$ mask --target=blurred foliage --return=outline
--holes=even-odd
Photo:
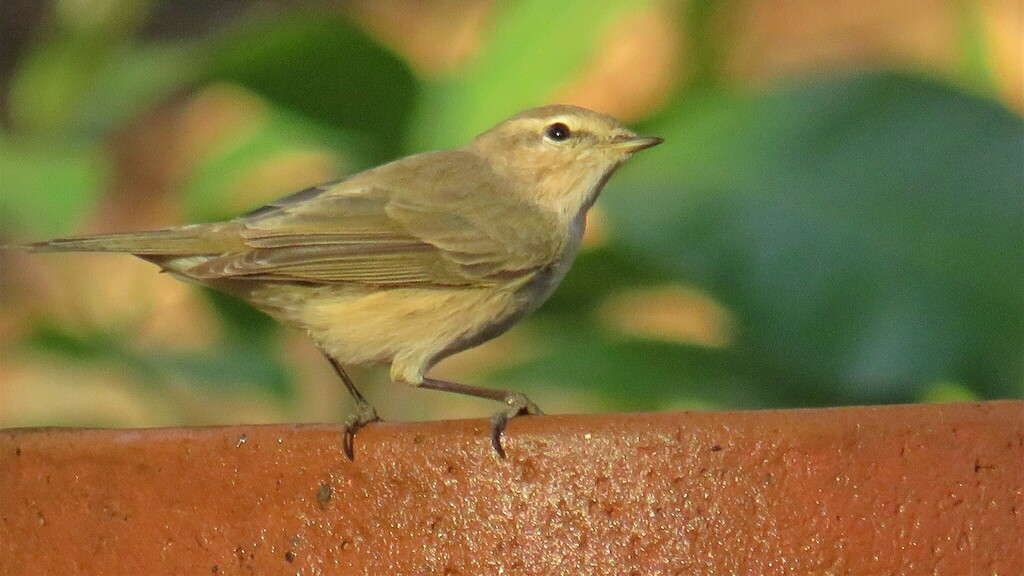
[[[0,226],[6,230],[20,230],[42,235],[70,231],[83,214],[93,208],[97,201],[99,192],[109,178],[110,167],[94,146],[78,146],[47,142],[31,142],[17,143],[0,132],[0,172],[4,192],[0,199]]]
[[[559,290],[530,322],[534,353],[511,356],[470,377],[524,389],[542,402],[547,389],[587,395],[609,409],[789,406],[1023,397],[1024,386],[1024,120],[996,100],[977,12],[959,5],[961,67],[946,77],[869,70],[794,78],[773,87],[745,88],[726,82],[721,61],[729,48],[714,22],[738,3],[700,0],[664,14],[680,19],[688,55],[664,100],[637,127],[666,138],[666,144],[633,160],[612,180],[600,201],[609,231],[602,245],[585,251]],[[112,142],[154,113],[212,87],[231,85],[263,103],[253,128],[215,137],[175,183],[176,205],[185,220],[221,219],[238,212],[238,193],[254,172],[285,157],[324,153],[349,172],[418,150],[457,145],[519,109],[549,101],[582,74],[621,15],[652,5],[638,0],[602,2],[523,0],[497,4],[473,58],[443,77],[426,77],[341,11],[282,8],[270,14],[248,13],[202,37],[151,37],[141,32],[153,3],[107,0],[105,15],[76,25],[58,1],[23,49],[7,85],[6,127],[0,134],[0,219],[5,241],[73,233],[92,220],[121,168]],[[152,386],[171,380],[216,387],[243,384],[288,401],[299,382],[280,347],[280,331],[259,313],[225,296],[207,295],[221,326],[214,345],[201,351],[161,350],[133,345],[131,334],[99,325],[83,330],[43,306],[4,347],[47,351],[80,362],[111,364]],[[604,321],[596,310],[618,293],[666,285],[691,286],[725,306],[736,329],[725,346],[625,333]],[[169,154],[158,144],[147,154]],[[295,190],[316,182],[294,181]]]
[[[246,388],[255,386],[270,393],[286,402],[290,395],[289,376],[279,362],[268,356],[248,338],[231,342],[214,350],[202,353],[185,353],[163,350],[139,351],[132,348],[123,336],[97,332],[82,334],[74,334],[53,325],[41,325],[24,341],[28,345],[41,351],[51,351],[79,361],[109,363],[130,374],[135,382],[160,388],[178,379],[194,385],[222,388]]]
[[[593,54],[602,33],[627,9],[642,4],[639,0],[614,0],[598,3],[587,0],[568,0],[557,2],[546,0],[524,0],[500,4],[489,40],[471,64],[454,77],[429,83],[419,112],[417,129],[412,138],[414,150],[424,150],[458,146],[472,138],[486,127],[521,110],[550,100],[555,90],[575,75]],[[572,34],[566,34],[566,24],[572,21]]]
[[[204,79],[208,81],[227,81],[247,88],[269,100],[328,127],[366,136],[347,150],[357,150],[366,164],[375,164],[392,158],[400,153],[417,99],[419,85],[408,67],[396,56],[375,42],[365,33],[339,16],[300,12],[284,15],[269,22],[257,21],[234,30],[210,47],[210,65]]]

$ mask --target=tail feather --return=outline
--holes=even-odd
[[[241,238],[236,234],[228,234],[226,229],[230,224],[194,225],[154,231],[109,234],[55,239],[27,244],[22,246],[26,250],[34,252],[104,252],[127,253],[139,255],[195,255],[227,252],[241,243]]]

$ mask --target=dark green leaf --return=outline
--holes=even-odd
[[[731,361],[728,352],[661,342],[615,339],[602,334],[594,328],[562,325],[547,329],[545,350],[550,350],[538,358],[504,367],[493,374],[492,378],[506,387],[528,391],[547,386],[584,390],[607,400],[611,409],[632,411],[663,409],[667,406],[720,407],[765,407],[785,405],[779,390],[742,377],[738,366]]]
[[[668,142],[632,162],[601,199],[629,244],[683,280],[701,285],[737,313],[743,332],[736,352],[756,374],[813,395],[818,388],[834,389],[836,399],[870,402],[911,400],[923,384],[943,379],[960,381],[987,396],[1021,395],[1024,358],[1024,121],[1000,106],[927,81],[878,74],[856,79],[821,81],[761,96],[733,96],[688,103],[654,130]]]
[[[279,324],[264,313],[238,298],[212,289],[204,289],[203,292],[220,316],[228,338],[233,342],[240,345],[244,343],[266,345],[273,336],[279,333]]]
[[[268,21],[256,21],[240,27],[212,48],[209,80],[237,83],[283,106],[343,131],[368,134],[364,158],[371,163],[397,156],[406,133],[418,90],[418,83],[405,63],[374,41],[364,32],[339,16],[321,13],[294,12]]]

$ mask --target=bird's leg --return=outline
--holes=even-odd
[[[349,460],[354,460],[354,439],[357,432],[363,427],[370,423],[381,421],[374,407],[364,398],[338,361],[329,354],[322,352],[343,382],[346,388],[356,403],[356,412],[346,420],[343,441],[343,449]]]
[[[427,389],[450,392],[502,402],[507,407],[491,416],[491,443],[495,451],[501,458],[505,458],[506,454],[501,443],[501,436],[506,427],[509,420],[520,415],[539,415],[543,413],[538,406],[523,393],[461,384],[447,381],[428,378],[424,378],[419,386]]]

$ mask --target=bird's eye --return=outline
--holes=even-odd
[[[546,127],[545,132],[545,137],[555,142],[562,142],[569,139],[570,135],[570,129],[566,124],[559,122],[558,123],[554,123]]]

